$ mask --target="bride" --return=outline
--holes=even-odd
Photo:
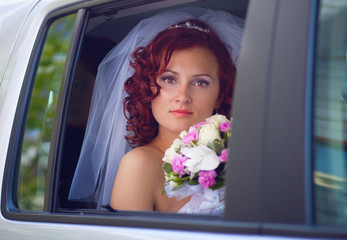
[[[80,159],[71,188],[69,199],[97,202],[98,206],[110,203],[113,208],[119,210],[155,211],[166,212],[183,212],[187,205],[192,204],[190,196],[180,200],[162,194],[165,178],[162,168],[164,152],[178,136],[180,132],[210,116],[215,112],[228,116],[230,115],[232,93],[236,72],[235,61],[238,55],[241,40],[242,24],[241,20],[224,12],[193,8],[188,8],[160,14],[139,23],[121,43],[112,50],[100,65],[95,88],[84,142]],[[125,117],[120,114],[123,100]],[[127,153],[130,145],[133,149]],[[124,141],[125,134],[128,145]]]

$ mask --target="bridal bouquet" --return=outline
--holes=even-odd
[[[165,153],[163,160],[164,161],[163,168],[166,178],[165,191],[174,192],[185,185],[201,185],[197,187],[204,189],[216,190],[224,186],[224,179],[227,163],[229,150],[227,147],[231,134],[231,120],[228,120],[225,116],[216,114],[210,117],[204,121],[193,126],[188,131],[182,131],[179,136]]]

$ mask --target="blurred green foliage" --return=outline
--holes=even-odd
[[[45,183],[52,129],[55,113],[66,57],[75,21],[76,14],[72,14],[59,19],[53,22],[49,29],[43,49],[37,72],[29,108],[21,157],[18,186],[18,205],[20,209],[28,210],[43,211]]]

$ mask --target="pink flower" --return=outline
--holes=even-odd
[[[182,139],[182,141],[187,145],[192,142],[195,141],[199,140],[198,139],[198,131],[194,129],[194,130],[189,131],[186,136],[185,135]]]
[[[228,160],[229,150],[230,149],[225,149],[221,151],[221,155],[219,157],[220,162],[226,162]]]
[[[223,132],[226,132],[231,130],[231,123],[229,122],[222,122],[219,126],[219,130]]]
[[[201,126],[205,124],[208,124],[208,122],[201,122],[196,124],[193,126],[193,127],[198,130],[200,127]]]
[[[180,155],[176,155],[172,161],[172,168],[173,172],[178,173],[180,173],[180,178],[184,173],[185,175],[184,167],[184,163],[188,158],[184,156],[181,153]]]
[[[206,189],[214,185],[215,183],[215,178],[217,175],[216,171],[212,170],[210,171],[200,171],[199,173],[198,182]]]

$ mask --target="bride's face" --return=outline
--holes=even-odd
[[[212,115],[214,108],[218,105],[217,101],[220,89],[220,85],[218,71],[219,67],[215,55],[208,49],[200,47],[194,47],[188,49],[174,52],[166,69],[162,74],[158,76],[156,80],[161,88],[160,93],[152,102],[152,112],[159,125],[159,132],[166,131],[177,133],[182,131]]]

